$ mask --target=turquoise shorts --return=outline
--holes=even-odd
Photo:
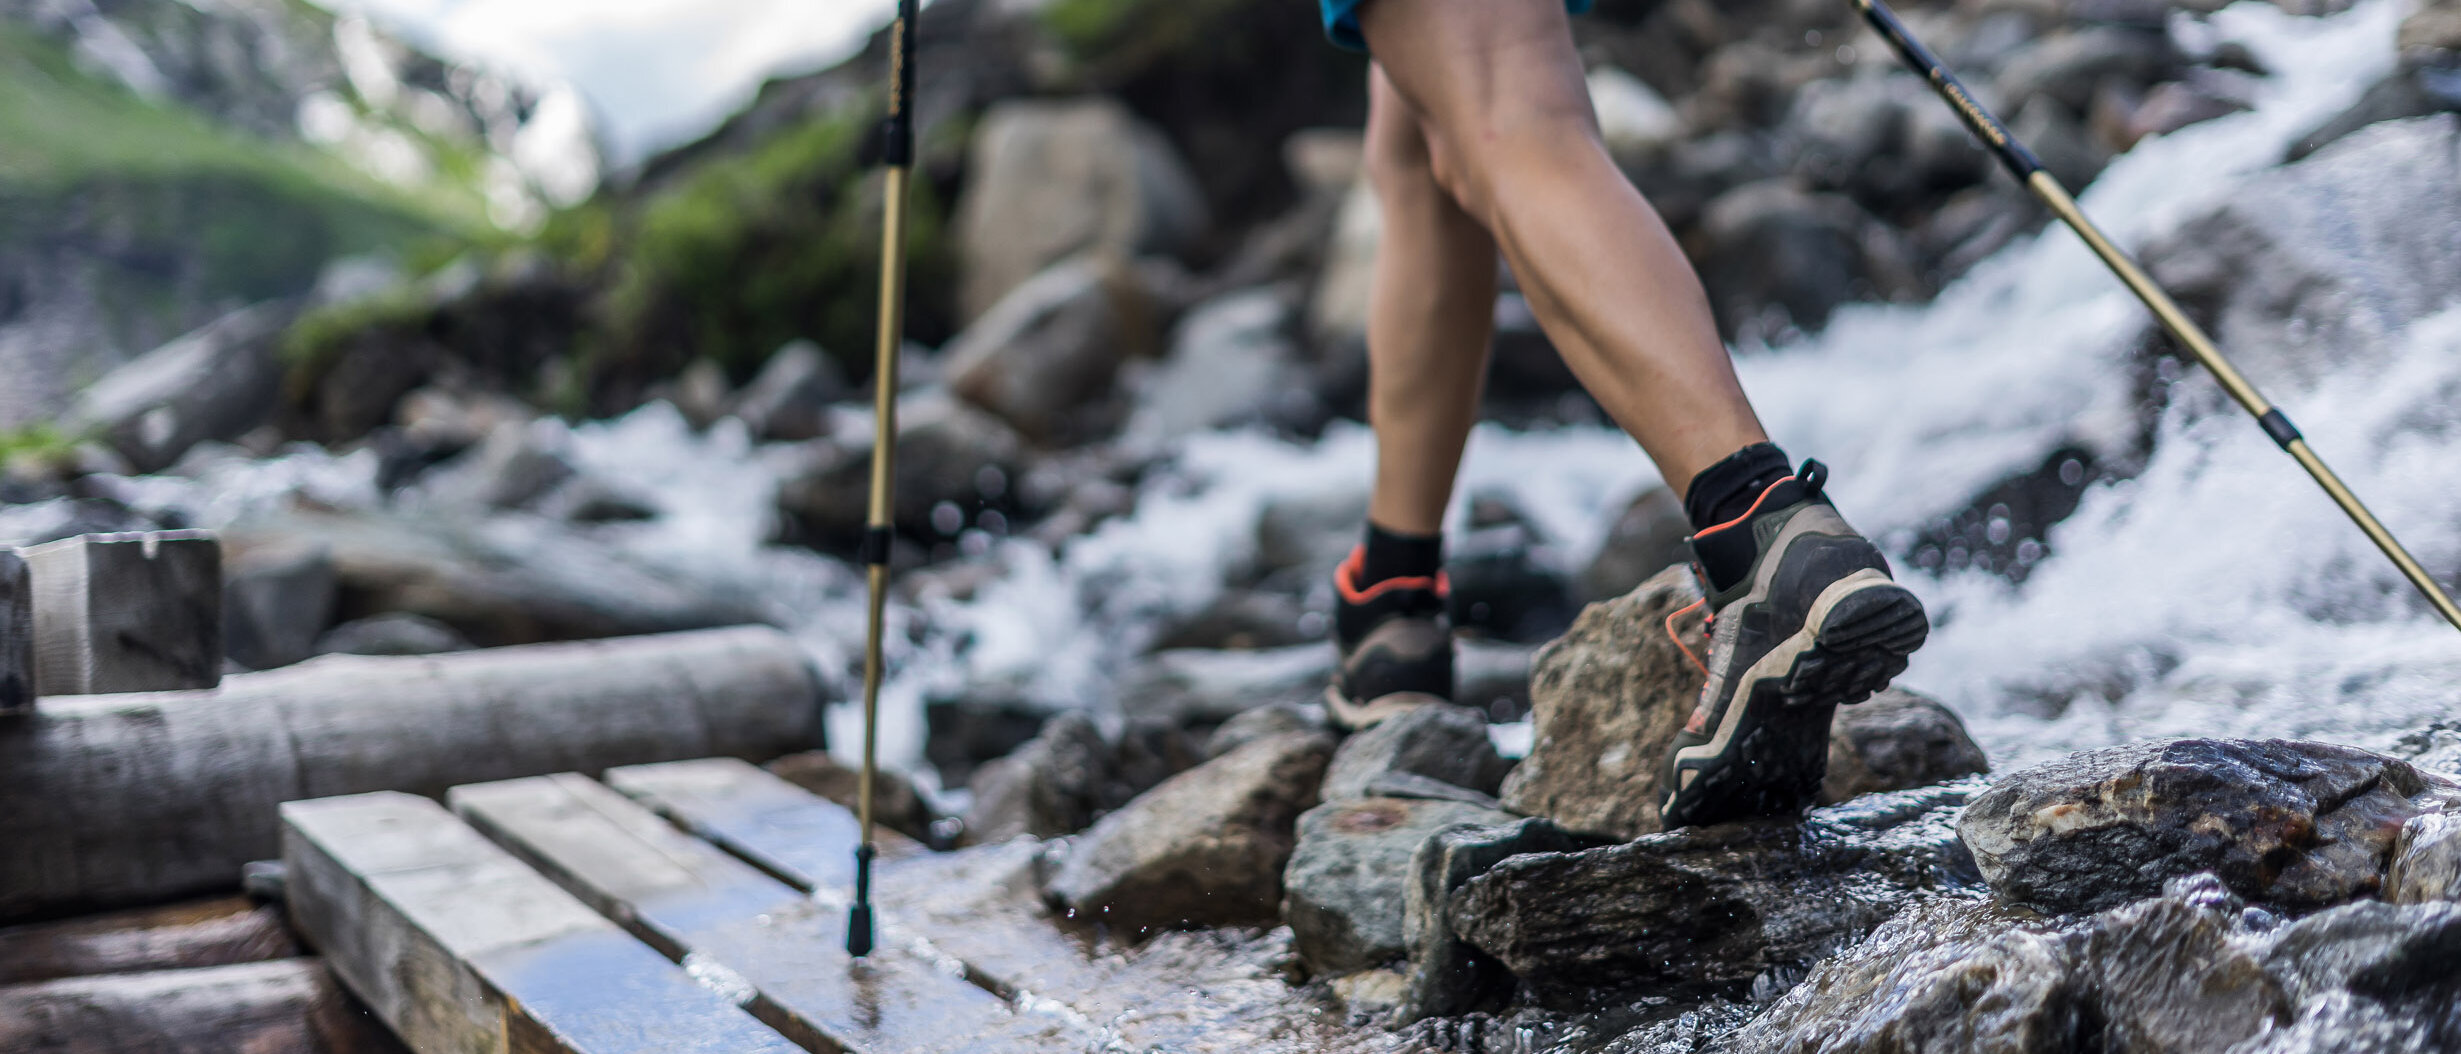
[[[1365,52],[1367,48],[1358,24],[1356,14],[1358,7],[1367,0],[1320,0],[1321,13],[1326,33],[1333,43],[1346,49]],[[1566,7],[1571,14],[1583,14],[1590,10],[1594,0],[1566,0]]]

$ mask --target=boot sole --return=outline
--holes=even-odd
[[[1783,663],[1783,672],[1760,672],[1741,688],[1734,728],[1725,750],[1707,758],[1678,796],[1681,806],[1663,817],[1667,828],[1751,817],[1792,814],[1815,802],[1825,773],[1831,720],[1836,707],[1865,701],[1907,667],[1908,657],[1926,641],[1930,624],[1914,594],[1876,572],[1865,572],[1831,585],[1812,606],[1816,622],[1775,648],[1753,667]]]

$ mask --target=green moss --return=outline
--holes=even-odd
[[[277,352],[284,368],[286,397],[293,403],[300,402],[350,344],[370,333],[421,327],[433,310],[415,287],[403,286],[376,297],[311,309],[296,320],[283,336]]]
[[[1244,0],[1053,0],[1039,13],[1043,25],[1080,65],[1094,69],[1136,69],[1157,57],[1182,51],[1204,38],[1219,17],[1242,8]]]
[[[0,465],[14,466],[30,464],[49,467],[68,464],[73,460],[79,438],[61,430],[52,424],[42,423],[0,432]]]

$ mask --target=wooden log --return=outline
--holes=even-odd
[[[1144,952],[1104,955],[1088,930],[1048,916],[1035,901],[1033,871],[1043,844],[1020,840],[953,853],[885,852],[873,883],[874,904],[885,929],[924,940],[935,952],[964,963],[970,976],[1022,1006],[1056,1006],[1098,1031],[1107,1049],[1184,1052],[1313,1049],[1307,1035],[1318,1023],[1288,1020],[1301,1001],[1276,974],[1203,958],[1225,959],[1217,949],[1199,949],[1196,961],[1146,962]],[[846,810],[750,765],[718,759],[617,768],[606,773],[607,784],[825,904],[843,904],[855,821]]]
[[[33,596],[29,566],[18,550],[0,548],[0,719],[29,712],[35,701],[36,665],[34,654]]]
[[[81,536],[24,549],[34,585],[36,686],[40,695],[79,695],[211,688],[221,680],[221,544],[208,531],[161,531]]]
[[[817,901],[673,826],[615,791],[575,773],[455,788],[449,801],[468,822],[602,912],[678,960],[728,972],[758,992],[754,1014],[808,1048],[875,1054],[1092,1048],[1094,1036],[1061,1018],[1039,1013],[1020,1014],[994,995],[922,955],[891,924],[880,927],[880,944],[866,960],[853,960],[844,950],[848,914],[840,904]]]
[[[90,977],[0,987],[0,1050],[52,1054],[224,1054],[235,1051],[269,1054],[398,1054],[403,1048],[362,1009],[352,1003],[320,960],[294,958],[266,962]]]
[[[453,817],[431,800],[389,791],[284,804],[282,811],[292,919],[346,985],[407,1045],[422,1054],[470,1051],[557,1051],[575,1054],[792,1054],[797,1048]]]
[[[217,966],[294,957],[301,953],[277,909],[242,897],[229,897],[0,929],[0,985],[29,983],[78,976]]]
[[[276,805],[285,801],[390,788],[435,796],[457,784],[714,754],[764,759],[814,746],[820,739],[818,686],[797,644],[774,628],[743,628],[415,657],[332,656],[276,671],[232,676],[216,691],[47,700],[30,719],[0,726],[0,802],[21,803],[0,811],[0,920],[155,901],[237,887],[242,864],[277,853]]]

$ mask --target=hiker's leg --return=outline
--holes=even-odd
[[[1371,522],[1403,534],[1432,535],[1439,532],[1467,435],[1475,419],[1488,352],[1497,284],[1497,244],[1438,182],[1418,114],[1378,70],[1372,71],[1364,165],[1381,207],[1382,235],[1374,263],[1367,337],[1370,363],[1368,413],[1377,441],[1377,467],[1369,510]]]
[[[1738,384],[1697,277],[1661,219],[1615,166],[1602,144],[1561,0],[1371,0],[1360,14],[1365,36],[1393,89],[1419,114],[1435,172],[1456,202],[1493,234],[1546,333],[1595,399],[1653,457],[1668,485],[1681,490],[1704,468],[1767,437]]]

